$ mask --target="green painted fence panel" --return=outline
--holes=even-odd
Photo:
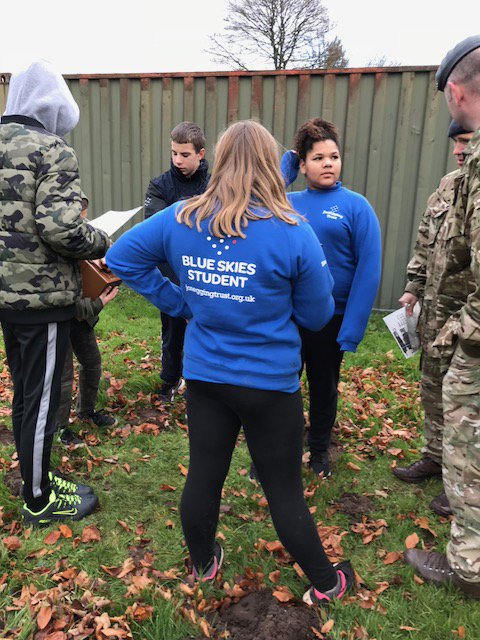
[[[188,73],[184,74],[84,75],[66,76],[81,113],[80,123],[68,138],[78,154],[83,187],[90,199],[91,215],[96,216],[109,209],[126,209],[141,205],[149,180],[170,166],[170,131],[181,120],[194,120],[204,129],[207,140],[207,160],[212,163],[215,139],[228,124],[239,119],[253,118],[262,122],[275,136],[281,149],[291,148],[296,128],[309,117],[321,116],[335,123],[340,133],[343,164],[342,179],[344,185],[365,195],[375,208],[382,228],[384,253],[382,282],[376,303],[377,308],[395,308],[403,289],[406,265],[415,241],[418,224],[428,197],[444,174],[455,168],[451,142],[445,137],[450,119],[443,96],[434,89],[434,67],[401,67],[334,70]],[[9,74],[0,74],[0,112],[4,109],[8,90]],[[300,176],[290,189],[304,188],[304,177]],[[131,224],[143,218],[139,213]]]

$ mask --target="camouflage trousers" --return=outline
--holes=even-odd
[[[442,392],[442,387],[443,379],[448,369],[449,363],[449,359],[432,358],[423,352],[421,359],[421,387],[420,389],[422,405],[424,409],[424,431],[426,443],[421,452],[439,464],[442,464],[443,448],[443,434],[444,426]]]
[[[443,383],[444,422],[443,453],[443,479],[445,488],[454,516],[452,524],[450,541],[447,547],[447,558],[451,567],[466,581],[480,582],[480,359],[467,356],[458,345]]]

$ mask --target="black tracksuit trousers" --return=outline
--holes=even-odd
[[[48,502],[50,491],[50,484],[48,475],[53,437],[55,430],[55,419],[60,397],[60,385],[70,334],[70,321],[36,324],[20,324],[1,321],[7,357],[14,388],[14,394],[12,406],[12,424],[24,487],[24,498],[28,508],[36,512],[42,509]]]

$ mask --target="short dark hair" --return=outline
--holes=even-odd
[[[197,153],[206,146],[205,134],[201,128],[193,122],[185,121],[177,125],[171,132],[171,140],[179,144],[183,144],[192,143]]]
[[[300,158],[305,161],[307,153],[313,148],[315,142],[319,141],[332,140],[339,147],[339,135],[335,126],[331,123],[319,117],[309,120],[299,127],[295,135],[294,144],[294,149]]]

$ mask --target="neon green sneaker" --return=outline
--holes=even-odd
[[[83,483],[78,483],[74,482],[54,473],[49,472],[49,479],[51,484],[51,488],[58,494],[70,495],[75,494],[82,496],[93,494],[94,492],[91,486]]]
[[[58,521],[71,520],[79,520],[88,515],[95,509],[98,504],[98,497],[93,493],[82,496],[75,494],[57,494],[52,490],[47,504],[40,512],[32,512],[25,503],[22,508],[22,517],[25,525],[39,526],[49,524]]]

